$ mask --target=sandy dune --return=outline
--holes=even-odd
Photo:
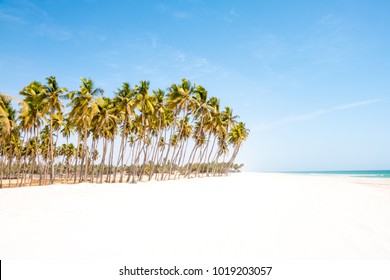
[[[95,184],[61,185],[0,190],[0,259],[112,259],[129,258],[227,260],[259,259],[276,260],[299,260],[318,259],[343,260],[390,259],[390,181],[385,179],[357,179],[321,176],[305,176],[277,174],[243,173],[224,177],[130,184]]]

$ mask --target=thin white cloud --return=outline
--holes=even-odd
[[[289,116],[282,119],[255,127],[256,130],[261,130],[261,131],[285,125],[292,123],[304,121],[312,119],[321,115],[324,115],[330,112],[332,110],[319,110],[305,114]]]
[[[186,11],[177,9],[170,6],[165,3],[165,4],[160,3],[156,6],[162,13],[166,14],[171,17],[179,20],[183,20],[187,19],[191,17],[191,12]],[[187,3],[190,4],[194,4],[192,3]]]
[[[6,13],[2,11],[0,11],[0,20],[9,22],[13,23],[17,23],[24,24],[26,23],[22,18],[12,15]]]
[[[182,11],[172,11],[172,16],[177,19],[187,19],[190,15],[189,13]]]
[[[32,2],[27,1],[23,1],[21,5],[18,8],[18,9],[6,6],[6,8],[0,11],[0,21],[8,22],[12,24],[20,24],[26,26],[28,26],[29,30],[33,30],[32,36],[36,36],[49,37],[61,41],[63,41],[71,38],[73,35],[72,31],[67,29],[52,25],[52,17],[48,15],[44,9],[40,8]]]
[[[186,55],[183,51],[179,50],[178,49],[176,56],[176,60],[183,63],[186,61]]]
[[[359,107],[374,103],[377,103],[383,100],[381,99],[372,99],[368,100],[357,102],[352,103],[339,106],[332,108],[335,110],[341,110],[348,109],[356,107]]]
[[[40,24],[35,26],[35,34],[39,36],[47,36],[53,38],[57,40],[62,41],[70,39],[73,35],[71,31],[69,30],[53,27],[49,26],[46,24]]]
[[[221,19],[229,23],[233,22],[234,20],[238,15],[235,9],[233,8],[231,8],[227,13],[221,16],[220,15],[220,19]]]
[[[348,110],[353,108],[365,106],[370,104],[377,103],[384,100],[382,99],[370,99],[368,100],[360,101],[333,107],[328,109],[324,109],[304,114],[291,116],[272,122],[255,127],[254,129],[262,131],[285,125],[292,123],[306,121],[317,117],[323,115],[331,113],[338,110]]]

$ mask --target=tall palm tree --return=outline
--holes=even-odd
[[[164,103],[165,96],[165,92],[161,89],[157,89],[159,90],[153,91],[153,95],[154,113],[151,117],[154,129],[155,139],[154,147],[152,147],[152,151],[150,165],[149,180],[151,180],[156,168],[159,164],[158,155],[158,150],[160,149],[162,153],[165,146],[165,137],[163,137],[164,129],[167,125],[167,120],[168,115],[167,113],[167,109]]]
[[[95,102],[96,97],[103,94],[103,89],[95,87],[93,82],[91,79],[87,79],[81,78],[82,85],[80,87],[78,91],[73,91],[69,93],[69,97],[71,100],[70,105],[72,109],[69,114],[70,121],[74,123],[79,136],[79,143],[81,139],[83,142],[83,150],[81,160],[80,182],[83,180],[87,180],[88,166],[88,138],[89,130],[91,126],[92,119],[98,109]],[[75,175],[74,182],[76,182],[77,172],[77,159],[76,157]],[[84,161],[87,164],[84,167]],[[83,172],[83,167],[84,169],[84,175]]]
[[[150,181],[154,175],[156,179],[170,179],[173,172],[176,179],[181,173],[190,178],[191,174],[199,175],[222,174],[230,170],[244,141],[248,138],[249,131],[242,122],[238,124],[230,106],[220,111],[220,100],[214,97],[208,99],[208,92],[201,86],[192,85],[187,79],[182,79],[180,83],[170,85],[167,95],[159,89],[149,93],[149,82],[143,81],[133,88],[126,82],[117,90],[114,98],[100,97],[104,90],[95,87],[91,79],[82,78],[79,90],[68,93],[66,89],[59,87],[55,77],[46,78],[47,83],[43,85],[38,82],[32,82],[19,93],[23,96],[22,106],[19,113],[19,126],[16,125],[16,112],[10,105],[10,98],[0,93],[0,187],[4,176],[10,178],[17,175],[17,184],[23,185],[29,173],[31,186],[36,173],[39,173],[39,183],[49,178],[49,184],[53,183],[56,177],[56,170],[64,170],[66,164],[66,180],[80,181],[93,180],[97,169],[99,181],[115,182],[117,170],[121,169],[119,181],[123,181],[124,171],[128,171],[127,181],[142,180],[145,173]],[[114,164],[114,148],[118,131],[120,131],[120,146],[116,164]],[[70,112],[64,119],[62,99],[66,95],[69,99]],[[69,144],[74,129],[77,133],[77,145]],[[103,140],[103,154],[98,156],[99,140]],[[57,149],[61,135],[66,139],[66,143]],[[94,167],[99,158],[100,166]],[[233,147],[233,151],[229,153],[229,147]],[[130,148],[130,152],[126,154],[126,148]],[[70,176],[71,168],[75,173]],[[229,154],[229,161],[224,162]],[[187,150],[191,150],[188,156]]]
[[[62,112],[63,106],[62,102],[60,100],[61,98],[65,98],[67,89],[63,87],[59,87],[55,77],[51,76],[47,78],[47,85],[45,85],[45,99],[46,103],[44,108],[45,112],[48,111],[50,116],[50,124],[49,122],[50,128],[49,136],[50,154],[50,184],[53,184],[54,180],[54,156],[53,133],[53,122],[55,115]]]
[[[121,139],[121,143],[118,158],[117,166],[121,165],[120,173],[121,173],[119,181],[122,182],[123,178],[124,166],[124,159],[126,148],[126,143],[130,133],[130,125],[131,119],[135,117],[135,109],[136,105],[135,98],[136,91],[138,90],[138,87],[134,87],[133,90],[128,83],[123,83],[122,88],[118,88],[116,95],[114,99],[115,106],[117,110],[122,127]],[[115,174],[116,176],[116,169]]]
[[[68,146],[69,142],[69,138],[74,132],[74,128],[75,128],[73,123],[71,122],[69,118],[65,118],[62,123],[62,127],[61,131],[60,131],[62,135],[66,140],[66,143]]]
[[[239,124],[234,125],[229,133],[229,144],[233,145],[234,149],[233,153],[226,167],[225,172],[226,173],[228,172],[233,164],[236,157],[243,143],[247,138],[249,134],[249,130],[245,127],[245,123],[241,122],[237,123]]]
[[[45,91],[45,87],[41,83],[34,81],[24,88],[20,93],[24,98],[22,105],[20,116],[21,120],[21,124],[23,128],[27,131],[32,129],[33,138],[35,142],[35,159],[32,163],[34,167],[35,160],[38,166],[39,172],[39,184],[43,183],[42,182],[42,168],[41,164],[39,160],[39,148],[38,137],[40,128],[43,122],[44,112],[43,114],[44,105],[44,101],[46,97]],[[31,176],[30,186],[32,183],[33,176]],[[34,170],[34,168],[31,169]]]
[[[178,145],[175,146],[172,157],[171,163],[176,165],[175,161],[181,159],[180,155],[183,153],[184,143],[187,138],[183,137],[183,131],[186,127],[185,124],[189,121],[185,119],[188,118],[190,114],[195,112],[198,106],[198,104],[194,97],[196,86],[192,85],[190,81],[186,79],[182,79],[182,83],[178,85],[174,84],[170,87],[169,92],[167,96],[167,107],[174,112],[175,120],[176,127],[179,138]]]
[[[151,124],[150,119],[154,112],[154,105],[152,96],[149,93],[149,81],[141,81],[135,97],[136,107],[139,113],[139,120],[140,122],[137,128],[138,132],[138,136],[140,143],[140,145],[137,152],[135,165],[138,165],[141,158],[141,154],[143,153],[143,165],[142,163],[138,178],[141,179],[144,173],[147,160],[149,154],[149,150],[148,150],[150,143]]]
[[[0,136],[1,146],[0,144],[2,158],[0,167],[1,169],[0,188],[2,187],[3,171],[3,161],[8,157],[8,177],[9,187],[11,184],[11,170],[13,158],[15,154],[19,149],[20,141],[20,137],[19,130],[16,123],[16,111],[13,107],[11,103],[11,99],[3,95],[0,95]]]
[[[221,123],[221,114],[219,109],[220,105],[219,99],[215,97],[211,97],[207,102],[208,107],[209,111],[202,120],[201,124],[202,128],[207,136],[206,137],[206,141],[202,151],[200,152],[199,157],[199,165],[196,173],[199,175],[202,165],[202,162],[206,167],[209,162],[211,154],[212,154],[216,139],[218,131],[220,127]],[[209,151],[209,144],[213,138],[211,151]]]
[[[102,159],[100,167],[100,183],[102,183],[102,179],[104,170],[104,166],[106,157],[108,140],[113,138],[115,136],[114,132],[113,127],[117,127],[117,122],[118,124],[119,119],[116,114],[116,109],[113,102],[110,98],[103,97],[96,99],[96,107],[97,109],[93,117],[91,127],[96,134],[96,138],[103,138],[103,152]]]
[[[50,152],[50,130],[49,125],[45,125],[43,129],[40,132],[40,143],[39,148],[41,155],[42,161],[44,162],[43,167],[43,183],[46,184],[47,176],[47,174],[50,168]]]
[[[185,176],[188,177],[191,171],[193,164],[195,160],[197,151],[202,149],[200,148],[206,143],[205,132],[205,123],[210,119],[210,115],[211,107],[208,103],[208,93],[206,89],[199,85],[195,89],[193,101],[194,107],[193,117],[194,129],[192,136],[194,140],[194,145],[189,157]]]

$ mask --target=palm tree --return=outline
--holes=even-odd
[[[14,156],[19,150],[20,141],[20,137],[19,130],[16,123],[16,110],[14,110],[11,103],[11,99],[3,95],[0,95],[0,130],[1,150],[1,154],[3,157],[0,168],[1,168],[0,188],[2,187],[3,171],[3,162],[7,155],[8,157],[8,177],[9,187],[11,184],[11,171],[12,163]]]
[[[71,143],[69,144],[67,144],[65,152],[66,160],[66,182],[68,182],[70,170],[70,162],[74,156],[75,158],[76,156],[76,150],[75,146]]]
[[[190,114],[195,112],[197,107],[197,103],[194,97],[195,90],[195,86],[191,84],[191,82],[186,79],[182,79],[182,83],[178,85],[174,84],[169,88],[169,92],[167,96],[167,108],[173,111],[175,121],[173,124],[178,131],[177,131],[179,139],[178,145],[175,145],[171,159],[171,167],[176,164],[176,160],[180,160],[183,152],[184,146],[184,142],[189,138],[183,137],[183,131],[186,127],[186,123],[190,120],[186,120]]]
[[[100,166],[100,183],[102,183],[102,180],[107,149],[107,144],[109,139],[112,139],[115,135],[115,131],[114,126],[116,129],[119,118],[116,115],[116,109],[113,102],[110,98],[103,97],[96,99],[96,111],[93,117],[91,126],[94,132],[96,139],[103,138],[103,151],[102,160]],[[93,149],[92,153],[95,151]]]
[[[43,179],[43,183],[46,184],[47,174],[49,170],[50,164],[49,165],[50,157],[50,152],[49,154],[50,148],[50,130],[49,125],[47,125],[41,130],[40,135],[40,143],[39,148],[41,155],[42,159],[45,163],[43,166],[43,175],[44,175]]]
[[[115,107],[117,110],[122,127],[121,139],[121,143],[118,158],[117,167],[121,164],[121,173],[119,181],[122,182],[123,178],[124,166],[124,159],[126,148],[126,144],[128,137],[130,133],[130,127],[131,118],[134,118],[135,114],[135,109],[136,105],[135,98],[136,91],[138,90],[138,87],[134,87],[132,90],[128,83],[123,83],[122,88],[118,88],[114,101]],[[116,176],[116,169],[115,174]]]
[[[10,100],[5,95],[1,94],[0,97],[0,161],[1,159],[0,168],[0,188],[2,188],[3,182],[3,168],[5,153],[7,139],[9,138],[10,133],[11,129],[11,125],[8,116],[8,108],[10,104]]]
[[[51,76],[47,78],[47,85],[45,85],[45,99],[46,103],[44,108],[45,112],[49,110],[50,120],[49,145],[50,145],[50,184],[53,184],[54,180],[54,156],[53,133],[53,122],[55,115],[62,112],[63,106],[62,102],[60,100],[61,98],[65,98],[67,89],[63,87],[59,87],[55,77]]]
[[[155,171],[155,167],[159,165],[159,161],[157,157],[158,155],[158,150],[160,149],[162,154],[165,144],[165,137],[163,137],[164,129],[167,125],[167,120],[168,115],[167,113],[167,109],[164,103],[165,93],[163,90],[159,89],[153,92],[154,113],[151,117],[151,122],[152,120],[154,130],[155,142],[152,148],[152,152],[150,164],[149,181],[151,179]]]
[[[183,160],[184,160],[184,156],[186,152],[188,145],[188,139],[191,137],[192,133],[193,126],[189,123],[189,117],[186,117],[180,121],[180,130],[179,139],[180,139],[183,146],[177,154],[176,156],[178,161],[177,160],[177,165],[180,167]],[[174,178],[175,180],[179,172],[176,172]],[[176,159],[174,159],[174,162],[176,162]]]
[[[100,88],[95,88],[93,81],[91,79],[87,79],[81,78],[82,85],[80,87],[78,91],[73,91],[69,93],[69,97],[71,100],[70,105],[72,109],[69,115],[70,121],[74,123],[79,136],[79,143],[82,139],[83,143],[83,150],[81,160],[81,167],[80,182],[87,179],[88,167],[88,137],[89,131],[93,117],[97,111],[97,107],[95,102],[95,98],[99,95],[103,94],[103,90]],[[77,159],[76,157],[75,175],[74,182],[76,182],[77,172]],[[87,164],[84,166],[84,161]],[[84,168],[84,175],[82,174]]]
[[[236,123],[237,116],[233,116],[233,111],[230,107],[226,106],[224,111],[217,114],[215,120],[215,131],[214,129],[215,135],[214,140],[217,140],[218,145],[218,149],[213,156],[213,159],[210,163],[211,154],[209,155],[208,164],[212,164],[211,169],[207,169],[207,175],[209,175],[209,171],[213,171],[213,174],[218,164],[219,157],[224,154],[228,153],[227,139],[229,131]]]
[[[65,118],[62,123],[62,127],[61,131],[60,131],[63,137],[65,137],[67,146],[69,143],[69,138],[74,132],[74,128],[75,128],[73,123],[71,122],[69,118]]]
[[[237,123],[239,124],[234,125],[230,132],[229,133],[229,144],[233,145],[234,149],[233,153],[231,157],[231,158],[227,164],[225,171],[226,174],[230,169],[233,164],[236,157],[243,143],[247,138],[249,134],[249,130],[245,127],[245,123],[241,122]]]
[[[154,108],[153,99],[149,94],[149,81],[141,81],[135,96],[135,105],[138,110],[139,114],[139,125],[137,126],[138,138],[141,144],[138,146],[135,165],[138,165],[141,158],[141,154],[143,151],[143,163],[140,170],[138,176],[141,180],[144,172],[149,153],[148,148],[150,144],[150,140],[151,126],[150,119],[154,112]],[[137,116],[134,121],[137,122]]]
[[[211,154],[212,154],[216,139],[219,128],[220,130],[221,120],[221,114],[219,109],[220,105],[220,101],[215,97],[211,97],[207,102],[208,113],[202,118],[201,125],[203,130],[206,135],[206,141],[202,151],[200,151],[199,158],[199,163],[197,171],[197,175],[201,172],[202,162],[206,167],[209,162]],[[213,138],[213,142],[212,147],[209,153],[209,145],[212,138]]]
[[[46,95],[44,86],[38,82],[34,81],[24,88],[20,93],[24,97],[23,104],[20,115],[21,120],[21,125],[25,131],[32,130],[33,137],[35,141],[35,159],[32,163],[34,167],[34,165],[36,159],[39,171],[39,184],[43,183],[42,182],[42,169],[41,164],[39,160],[39,149],[38,140],[39,130],[43,122],[43,112],[44,102]],[[33,176],[31,176],[30,186],[32,183]],[[34,169],[32,166],[32,171]]]
[[[10,105],[10,99],[6,96],[2,94],[0,94],[0,116],[1,132],[4,133],[5,133],[5,135],[9,134],[10,130],[10,125],[8,117],[8,108]]]
[[[184,79],[178,84],[172,84],[166,95],[160,88],[149,95],[149,82],[141,81],[139,85],[132,88],[126,82],[116,91],[114,98],[100,97],[104,90],[95,87],[91,79],[81,78],[81,85],[78,91],[72,91],[66,95],[67,89],[59,87],[55,77],[46,78],[47,83],[43,85],[38,82],[32,82],[19,93],[24,97],[19,114],[19,126],[16,125],[16,112],[10,104],[10,98],[0,93],[0,186],[5,175],[11,180],[17,173],[17,185],[23,185],[29,173],[31,186],[35,175],[39,172],[39,183],[49,178],[49,185],[54,183],[57,169],[63,174],[66,163],[66,181],[71,180],[70,172],[73,168],[73,182],[87,181],[90,176],[92,183],[97,169],[99,181],[103,182],[103,175],[107,182],[116,182],[117,169],[121,169],[119,181],[123,181],[124,171],[128,171],[127,181],[142,180],[145,173],[150,181],[154,175],[156,179],[170,179],[173,172],[175,179],[182,174],[189,178],[194,171],[196,176],[200,173],[210,175],[227,173],[232,167],[239,151],[249,132],[243,123],[238,123],[230,106],[220,112],[220,101],[214,97],[208,99],[206,90],[201,86],[192,85],[188,80]],[[70,113],[64,118],[61,99],[65,96],[69,97]],[[115,140],[120,130],[120,146],[116,164],[114,164],[114,152]],[[74,129],[77,133],[77,146],[69,143]],[[103,154],[98,156],[99,140],[103,140]],[[57,149],[57,144],[61,136],[66,139],[66,143]],[[233,149],[228,162],[224,162],[232,145]],[[92,146],[87,142],[92,135]],[[99,158],[100,166],[94,167]],[[128,145],[131,152],[125,153]],[[186,152],[191,149],[189,156]]]
[[[188,177],[191,172],[192,167],[195,159],[197,151],[206,143],[205,130],[204,126],[206,122],[210,117],[211,106],[208,103],[208,98],[207,100],[208,93],[206,89],[199,85],[195,89],[193,101],[194,106],[193,121],[195,123],[194,128],[193,134],[192,136],[194,140],[194,145],[189,157],[185,174],[185,177]]]

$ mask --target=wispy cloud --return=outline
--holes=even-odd
[[[0,11],[0,20],[13,23],[25,24],[26,22],[20,17],[9,14],[2,11]]]
[[[172,13],[171,13],[174,18],[179,19],[185,19],[189,18],[190,14],[188,12],[180,11],[172,11]]]
[[[356,107],[359,107],[374,103],[377,103],[383,100],[381,99],[372,99],[368,100],[362,101],[339,106],[332,108],[335,110],[341,110],[348,109]]]
[[[17,4],[5,4],[0,7],[0,21],[8,22],[11,24],[18,24],[22,25],[31,36],[46,37],[61,41],[69,39],[73,36],[73,32],[70,30],[59,26],[52,23],[55,21],[53,17],[47,13],[44,9],[35,4],[31,1],[17,1]]]
[[[322,115],[326,115],[338,110],[346,110],[371,104],[376,103],[383,101],[383,99],[370,99],[367,100],[341,105],[326,109],[323,109],[299,115],[288,116],[288,117],[272,122],[265,124],[259,125],[254,129],[262,131],[271,129],[277,127],[293,123],[305,121],[313,119]]]
[[[238,14],[234,8],[231,8],[229,11],[221,16],[220,15],[220,19],[221,19],[226,22],[230,23],[234,21],[234,20],[238,15]]]
[[[59,28],[49,26],[46,24],[40,24],[35,26],[35,35],[41,36],[45,36],[53,38],[60,41],[68,40],[68,39],[72,38],[73,34],[70,30]]]
[[[187,19],[189,18],[191,14],[189,12],[182,10],[175,9],[165,4],[164,4],[161,3],[157,6],[160,11],[176,19],[182,20]]]

